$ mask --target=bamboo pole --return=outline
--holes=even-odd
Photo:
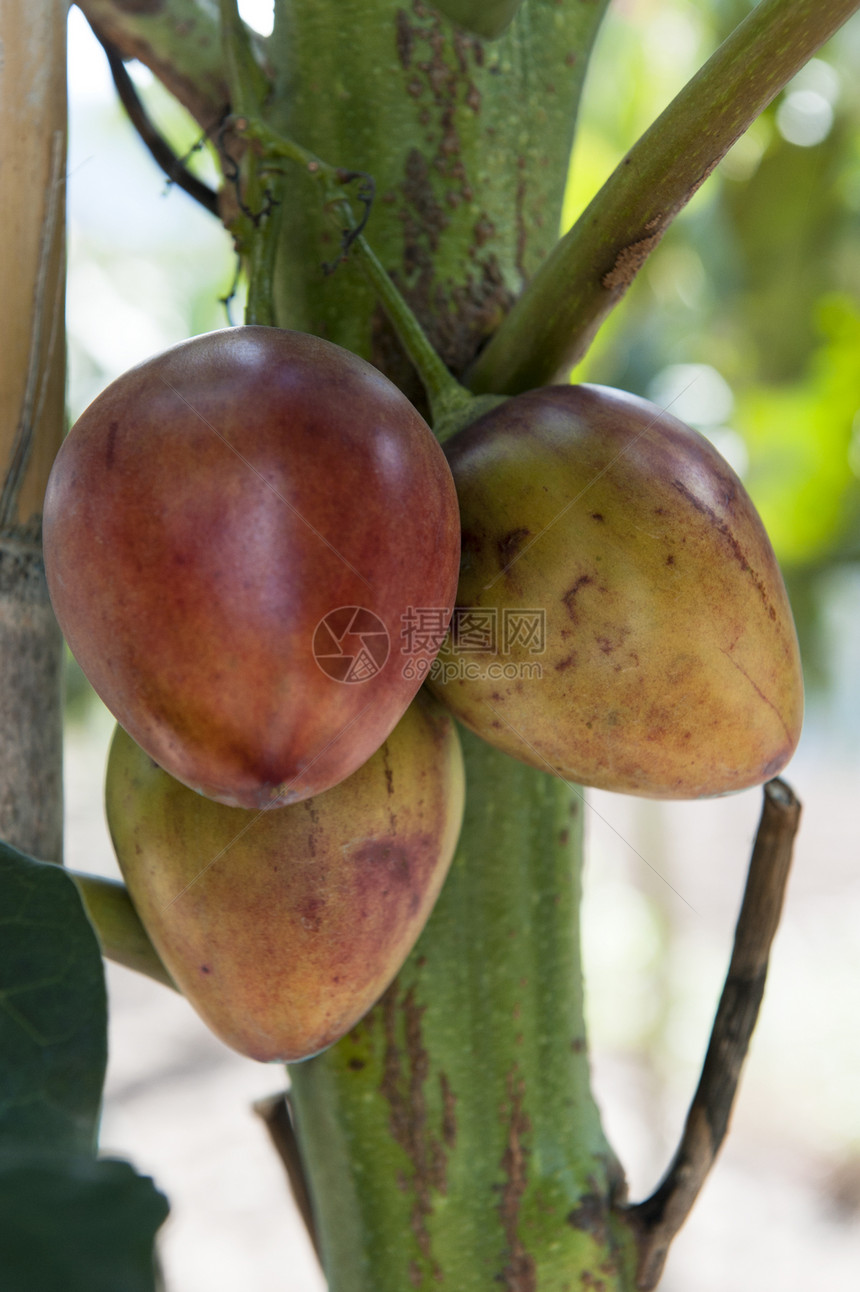
[[[61,638],[48,602],[41,553],[41,509],[47,477],[63,431],[65,378],[64,307],[65,160],[66,142],[66,0],[7,0],[0,12],[0,209],[6,249],[0,261],[0,537],[0,837],[44,859],[60,860],[62,847]]]

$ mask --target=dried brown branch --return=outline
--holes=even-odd
[[[671,1242],[683,1224],[713,1164],[726,1133],[738,1083],[763,995],[771,945],[779,922],[801,810],[798,800],[785,782],[776,779],[765,785],[762,813],[751,858],[743,901],[736,928],[733,951],[699,1082],[688,1113],[680,1145],[662,1182],[648,1199],[624,1210],[638,1237],[639,1260],[636,1286],[644,1292],[657,1286]]]
[[[135,130],[157,164],[171,181],[186,192],[212,215],[219,216],[218,193],[190,172],[152,122],[128,72],[120,52],[103,34],[93,27],[94,33],[104,50],[118,96]]]
[[[320,1254],[309,1189],[293,1124],[293,1116],[288,1091],[277,1095],[261,1099],[253,1103],[254,1110],[265,1124],[271,1140],[283,1163],[294,1199],[318,1258]]]

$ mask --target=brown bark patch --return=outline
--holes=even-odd
[[[452,1149],[456,1146],[457,1131],[456,1108],[457,1099],[452,1090],[447,1076],[444,1072],[440,1072],[439,1077],[442,1102],[442,1139],[447,1147]]]
[[[414,0],[410,10],[399,8],[394,25],[397,56],[404,70],[407,92],[425,105],[422,112],[423,142],[410,151],[399,188],[400,208],[398,214],[403,226],[403,269],[398,286],[424,326],[437,351],[455,374],[462,373],[486,338],[491,335],[511,305],[511,295],[504,286],[495,256],[480,253],[482,244],[496,234],[492,222],[479,212],[475,225],[475,239],[469,254],[475,269],[458,283],[439,281],[435,263],[442,235],[450,221],[449,212],[474,200],[474,190],[464,165],[458,125],[464,111],[479,117],[482,108],[481,95],[471,73],[483,60],[479,40],[445,24],[435,8]],[[398,345],[387,334],[387,325],[375,322],[373,360],[412,398],[415,383],[403,358],[390,354]]]
[[[452,1148],[456,1138],[455,1097],[444,1073],[439,1076],[442,1098],[442,1121],[438,1137],[429,1124],[426,1090],[430,1069],[429,1055],[423,1043],[421,1022],[426,1007],[417,1003],[413,986],[400,997],[395,982],[382,999],[382,1012],[385,1037],[385,1050],[381,1091],[390,1107],[389,1126],[393,1137],[408,1159],[411,1171],[403,1177],[403,1188],[412,1194],[411,1229],[426,1267],[424,1272],[414,1260],[411,1267],[419,1271],[421,1277],[414,1285],[420,1286],[426,1272],[435,1280],[441,1280],[442,1271],[433,1254],[428,1219],[433,1213],[433,1192],[444,1195],[447,1189],[447,1149]]]
[[[530,1150],[526,1140],[533,1127],[525,1110],[525,1081],[515,1064],[506,1077],[506,1099],[502,1107],[502,1119],[507,1131],[505,1147],[501,1161],[504,1183],[501,1188],[499,1210],[506,1241],[505,1265],[498,1280],[507,1292],[536,1292],[537,1286],[535,1260],[526,1249],[518,1230],[522,1200],[527,1188]]]
[[[409,70],[412,60],[412,30],[408,15],[404,9],[398,9],[396,16],[396,46],[399,59],[404,70]]]
[[[586,1232],[601,1246],[605,1247],[609,1241],[607,1218],[607,1200],[594,1188],[593,1191],[583,1195],[577,1207],[568,1214],[567,1221],[572,1228]],[[594,1181],[588,1181],[593,1185]]]
[[[627,290],[651,253],[662,238],[663,229],[648,235],[620,249],[610,270],[601,277],[601,284],[607,291],[620,295]]]
[[[520,155],[517,160],[519,175],[515,196],[515,220],[517,232],[515,262],[524,282],[527,278],[525,267],[525,257],[528,238],[528,232],[525,211],[525,204],[527,193],[526,168],[526,159]]]

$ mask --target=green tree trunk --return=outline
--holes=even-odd
[[[292,1070],[293,1102],[330,1292],[389,1292],[446,1287],[462,1292],[631,1286],[632,1244],[610,1221],[610,1202],[620,1185],[591,1095],[582,1009],[578,916],[582,851],[581,802],[565,784],[514,762],[466,734],[467,814],[458,854],[441,900],[419,945],[385,998],[358,1028],[333,1050]],[[523,8],[506,37],[490,45],[460,32],[419,0],[407,8],[387,0],[295,0],[279,8],[272,47],[277,89],[273,124],[332,164],[372,174],[377,189],[367,236],[450,368],[463,371],[555,242],[582,78],[603,4],[539,1]],[[319,261],[337,259],[337,236],[310,183],[299,175],[285,195],[276,283],[277,323],[316,332],[371,358],[420,402],[420,388],[357,266],[346,262],[324,279]]]
[[[465,823],[455,862],[430,922],[400,976],[370,1015],[334,1049],[290,1070],[299,1137],[308,1171],[324,1265],[332,1292],[446,1287],[463,1292],[600,1287],[606,1292],[632,1287],[633,1246],[610,1216],[610,1204],[623,1187],[591,1095],[583,1018],[578,921],[583,802],[565,783],[525,767],[464,732],[468,793]]]
[[[490,44],[460,31],[419,0],[292,0],[279,6],[269,53],[277,66],[271,123],[333,165],[371,174],[377,195],[367,232],[375,251],[411,304],[446,363],[458,374],[467,366],[556,242],[578,103],[589,53],[606,0],[529,0],[504,38]],[[311,183],[298,173],[284,197],[281,248],[276,284],[278,322],[325,336],[376,362],[413,393],[417,387],[358,267],[348,263],[322,279],[319,263],[337,257],[337,237]]]

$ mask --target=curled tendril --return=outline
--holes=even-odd
[[[336,260],[323,264],[322,269],[326,276],[333,274],[340,264],[347,259],[350,249],[363,232],[369,220],[376,194],[375,181],[369,173],[356,170],[337,169],[336,181],[345,186],[359,181],[354,197],[361,205],[363,209],[360,217],[357,222],[342,230],[341,235],[340,251]]]
[[[187,163],[197,154],[202,152],[208,144],[214,143],[217,147],[227,118],[229,114],[229,108],[225,107],[218,118],[204,129],[195,142],[190,145],[186,152],[177,158],[178,166],[183,170],[187,167]],[[168,184],[173,184],[178,182],[174,175],[167,175]]]
[[[217,146],[222,159],[222,167],[226,181],[233,186],[238,209],[257,228],[279,203],[269,187],[264,190],[262,202],[259,210],[255,211],[248,207],[243,198],[241,190],[241,173],[238,159],[229,151],[228,140],[238,122],[228,112],[222,120],[217,136]]]

